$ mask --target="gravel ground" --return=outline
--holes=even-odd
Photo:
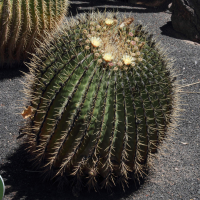
[[[1,70],[0,73],[0,164],[0,173],[5,181],[6,189],[5,200],[13,199],[14,200],[24,199],[29,200],[52,200],[56,199],[63,200],[65,199],[70,200],[75,199],[86,200],[117,199],[115,200],[144,199],[152,200],[159,199],[174,199],[195,200],[200,199],[200,175],[199,171],[200,161],[200,153],[199,149],[200,143],[199,124],[200,116],[199,112],[200,110],[199,106],[200,96],[198,93],[200,88],[200,84],[196,84],[189,87],[182,87],[183,91],[181,94],[181,111],[176,130],[172,133],[168,132],[168,139],[161,145],[161,149],[156,156],[160,157],[154,161],[155,167],[150,169],[148,176],[142,181],[140,187],[136,187],[134,183],[130,183],[130,187],[124,193],[120,187],[115,188],[111,194],[103,190],[101,193],[82,191],[81,197],[74,197],[70,189],[66,188],[64,192],[59,190],[49,182],[41,183],[40,173],[31,170],[31,165],[27,162],[26,155],[20,146],[22,139],[16,140],[22,121],[22,117],[16,113],[22,112],[23,108],[19,108],[22,104],[23,93],[21,91],[23,87],[21,81],[25,80],[22,74],[18,69],[14,70]],[[174,67],[178,76],[177,81],[182,86],[200,81],[200,45],[189,41],[181,35],[174,32],[170,21],[171,13],[168,11],[164,11],[156,9],[150,9],[143,7],[136,7],[129,4],[124,4],[113,2],[94,4],[92,8],[99,8],[104,10],[105,7],[114,8],[121,12],[132,13],[136,21],[140,21],[144,24],[148,24],[148,28],[166,48],[170,58],[175,58]],[[78,1],[71,1],[71,6],[70,10],[73,15],[77,12],[84,12],[89,10],[91,6],[88,2]],[[24,66],[21,71],[28,71]]]

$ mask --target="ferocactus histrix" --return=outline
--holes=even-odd
[[[133,18],[125,18],[121,22],[115,13],[93,13],[89,15],[83,15],[76,21],[70,21],[55,36],[50,42],[46,41],[46,45],[42,45],[29,65],[31,73],[27,75],[27,84],[26,93],[31,104],[22,113],[23,117],[29,119],[23,131],[28,137],[29,150],[35,159],[35,164],[52,177],[65,180],[75,178],[73,184],[78,189],[82,183],[86,183],[90,189],[98,186],[109,187],[119,182],[123,185],[130,179],[141,175],[151,162],[152,153],[156,152],[158,145],[164,137],[172,114],[175,92],[167,58],[161,52],[149,34],[139,25],[134,25]]]

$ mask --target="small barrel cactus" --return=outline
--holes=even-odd
[[[2,0],[0,3],[0,66],[4,66],[9,65],[13,63],[22,61],[28,57],[28,53],[27,52],[31,53],[34,49],[34,39],[40,39],[44,32],[53,30],[58,23],[62,20],[66,12],[68,5],[68,0],[20,0]]]
[[[22,131],[27,136],[29,149],[35,160],[35,164],[52,177],[67,180],[73,179],[74,188],[79,188],[84,182],[89,188],[112,187],[117,181],[123,185],[130,179],[139,177],[151,163],[152,154],[156,152],[158,144],[163,140],[170,120],[173,116],[174,98],[175,91],[172,76],[169,70],[169,63],[152,38],[144,29],[142,25],[134,25],[134,18],[122,16],[118,19],[117,13],[93,13],[89,15],[83,15],[75,21],[69,21],[61,31],[57,33],[54,39],[40,47],[29,65],[31,73],[26,76],[28,84],[25,90],[30,103],[22,113],[23,117],[28,119],[27,124]]]

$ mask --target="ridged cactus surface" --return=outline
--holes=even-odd
[[[133,22],[133,18],[119,17],[114,13],[104,14],[95,13],[88,15],[84,15],[76,21],[70,21],[63,30],[59,32],[51,42],[41,46],[30,65],[31,73],[26,76],[28,85],[25,91],[31,104],[22,112],[23,117],[28,119],[28,124],[23,130],[28,136],[29,150],[35,158],[35,164],[51,176],[60,178],[64,180],[74,178],[73,184],[78,187],[83,183],[87,184],[89,188],[106,187],[114,186],[116,182],[127,183],[128,179],[139,176],[149,166],[152,154],[156,152],[158,145],[164,137],[169,123],[173,105],[173,95],[174,91],[172,78],[170,74],[168,63],[165,56],[160,53],[156,44],[140,25],[136,26]]]
[[[1,0],[0,3],[0,66],[6,66],[6,64],[10,64],[21,61],[27,58],[29,54],[26,52],[32,53],[34,50],[34,39],[40,39],[44,32],[45,31],[52,31],[55,27],[56,23],[60,22],[66,13],[68,5],[68,0]]]

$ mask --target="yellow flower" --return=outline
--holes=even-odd
[[[114,20],[106,18],[105,23],[105,24],[109,26],[113,24],[114,22]]]
[[[103,55],[103,59],[107,62],[111,62],[109,61],[113,60],[114,57],[113,56],[111,53],[106,53]]]
[[[133,61],[137,60],[135,58],[128,55],[124,55],[122,59],[125,65],[130,65]]]
[[[101,39],[96,37],[92,37],[91,39],[90,37],[91,44],[95,47],[99,47],[101,44]]]

